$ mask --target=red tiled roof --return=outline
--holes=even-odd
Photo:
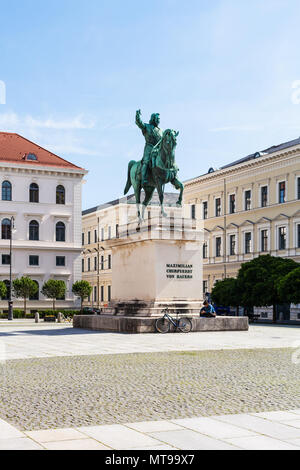
[[[45,149],[23,137],[15,133],[0,132],[0,162],[20,163],[29,165],[48,166],[81,170],[83,169],[75,165]],[[26,156],[31,153],[35,154],[38,160],[27,160]]]

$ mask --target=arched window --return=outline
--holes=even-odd
[[[2,234],[2,239],[9,240],[11,237],[11,220],[6,218],[2,220],[1,228]]]
[[[9,280],[5,280],[3,281],[6,286],[7,289],[6,294],[4,298],[1,300],[9,300],[10,294],[10,282]]]
[[[38,203],[39,201],[39,187],[36,183],[32,183],[30,186],[29,193],[29,202]]]
[[[65,224],[62,222],[57,222],[56,227],[56,241],[63,242],[65,242]]]
[[[5,201],[11,201],[12,199],[12,186],[10,182],[8,181],[4,181],[2,184],[2,200]]]
[[[39,223],[36,221],[34,220],[29,223],[29,240],[33,240],[35,241],[39,240]]]
[[[65,190],[64,186],[60,185],[59,184],[56,188],[56,204],[65,204]]]
[[[33,295],[29,297],[30,302],[31,301],[34,301],[39,300],[39,283],[35,280],[32,281],[37,285],[38,289],[37,292]]]

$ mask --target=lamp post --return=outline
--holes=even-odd
[[[8,305],[8,320],[11,321],[13,320],[13,310],[12,291],[12,237],[14,226],[14,217],[12,216],[10,220],[10,287]]]

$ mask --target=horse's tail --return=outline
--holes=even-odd
[[[132,160],[132,161],[129,162],[128,167],[128,176],[126,185],[124,190],[124,194],[125,196],[128,192],[132,184],[130,174],[132,166],[136,163],[136,162]]]

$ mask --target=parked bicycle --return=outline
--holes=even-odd
[[[157,332],[162,333],[169,333],[171,324],[174,326],[175,332],[177,329],[184,333],[189,333],[192,329],[192,324],[191,320],[185,317],[178,318],[178,316],[175,320],[169,313],[169,309],[167,308],[162,310],[162,313],[164,313],[163,317],[157,319],[155,324]]]

